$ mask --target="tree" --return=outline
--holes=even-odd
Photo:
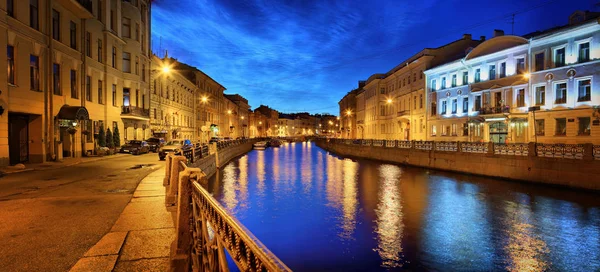
[[[119,147],[121,146],[120,141],[120,135],[119,131],[118,126],[115,126],[113,136],[113,142],[115,147]]]
[[[106,147],[106,137],[105,132],[102,124],[100,127],[100,128],[97,140],[98,142],[98,146],[101,147]]]
[[[106,146],[109,148],[113,148],[114,146],[114,140],[113,135],[110,129],[107,129],[106,134]]]

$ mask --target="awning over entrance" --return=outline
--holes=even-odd
[[[57,115],[58,120],[59,119],[72,120],[89,120],[89,113],[85,107],[77,106],[73,106],[63,105]]]
[[[526,122],[529,120],[525,117],[512,117],[514,118],[510,118],[509,121],[514,123],[515,122]]]

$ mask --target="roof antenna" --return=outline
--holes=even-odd
[[[515,17],[515,14],[512,14],[512,19],[511,23],[512,27],[511,35],[514,35],[514,29],[515,19],[514,21]]]

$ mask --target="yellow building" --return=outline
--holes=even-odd
[[[101,128],[120,131],[120,142],[133,138],[144,138],[148,119],[149,61],[149,46],[150,28],[149,15],[150,3],[144,0],[120,1],[101,1],[97,0],[81,1],[4,1],[0,3],[0,8],[7,11],[0,25],[0,41],[7,49],[7,54],[0,54],[0,62],[5,62],[9,72],[0,76],[0,165],[28,162],[42,162],[66,156],[78,156],[95,151],[97,134]]]
[[[475,47],[485,39],[472,40],[471,35],[465,34],[461,39],[437,48],[428,48],[424,49],[384,74],[374,74],[366,81],[359,82],[359,88],[356,92],[356,114],[357,138],[363,138],[397,140],[427,140],[427,118],[426,114],[429,96],[426,92],[426,83],[424,71],[455,59],[466,54],[469,49]],[[345,110],[340,107],[340,113]]]
[[[152,110],[151,117],[151,130],[154,137],[159,137],[163,138],[167,141],[174,139],[182,139],[195,140],[196,136],[196,126],[195,109],[198,90],[195,84],[186,77],[186,70],[182,69],[183,65],[176,60],[165,56],[162,60],[153,54],[152,61],[152,67],[151,106]]]

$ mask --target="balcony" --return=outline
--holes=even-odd
[[[492,114],[509,113],[510,111],[510,110],[509,106],[503,105],[502,106],[492,107],[485,107],[478,110],[479,114],[483,115],[486,114]]]
[[[141,120],[148,120],[149,118],[150,113],[149,109],[145,109],[134,106],[122,106],[121,117],[124,118],[134,119]]]
[[[91,0],[57,0],[57,2],[72,13],[78,16],[82,19],[94,18],[93,11],[93,1]]]

